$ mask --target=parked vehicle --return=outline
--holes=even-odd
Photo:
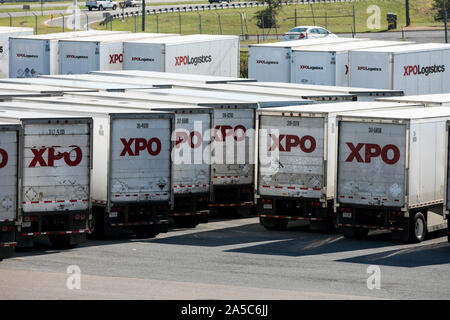
[[[285,41],[270,43],[249,45],[248,50],[248,76],[259,81],[284,82],[288,84],[291,80],[292,49],[299,47],[307,47],[307,46],[323,44],[325,46],[328,44],[361,41],[366,39],[352,38],[339,38],[325,37],[323,38],[312,38],[303,40]]]
[[[322,91],[339,93],[348,94],[355,96],[357,101],[373,101],[378,98],[382,99],[382,97],[391,97],[395,99],[404,95],[403,91],[399,90],[376,89],[368,88],[344,87],[334,86],[312,85],[291,83],[269,82],[249,82],[245,85],[263,87],[280,88],[284,89],[288,88],[292,89],[309,91],[311,95],[315,92],[320,92]]]
[[[19,124],[6,121],[0,121],[0,174],[2,178],[2,183],[0,186],[0,202],[3,204],[0,207],[0,261],[5,258],[9,257],[13,255],[17,244],[16,238],[18,215],[18,194],[19,166],[18,161],[19,143],[21,135],[21,128]]]
[[[124,33],[124,32],[91,30],[89,31],[82,31],[48,34],[11,37],[9,41],[10,52],[9,61],[9,78],[34,78],[40,75],[47,75],[58,74],[58,42],[63,39],[87,37],[95,35],[108,35]]]
[[[94,237],[115,236],[132,231],[139,236],[153,237],[168,230],[168,220],[167,216],[172,199],[171,186],[171,152],[172,148],[171,135],[173,124],[173,114],[161,112],[154,112],[146,110],[88,106],[76,106],[76,103],[70,104],[59,103],[56,99],[52,104],[46,99],[33,98],[9,103],[5,108],[21,110],[25,107],[32,108],[42,114],[46,112],[65,115],[91,117],[93,121],[93,146],[95,151],[92,157],[92,215],[90,229]]]
[[[336,141],[336,116],[355,111],[394,108],[400,108],[414,105],[410,104],[359,102],[343,102],[331,104],[320,104],[274,108],[267,108],[258,110],[258,166],[256,188],[256,195],[258,199],[260,223],[267,229],[285,229],[290,221],[300,220],[309,221],[311,229],[328,232],[334,230],[336,221],[334,213],[334,202],[336,173],[335,166],[337,158]]]
[[[118,34],[107,36],[94,36],[75,39],[64,39],[59,42],[59,74],[82,74],[97,70],[122,70],[124,58],[123,51],[123,45],[124,41],[130,41],[143,38],[154,38],[171,36],[170,34],[156,33],[128,33],[126,34]]]
[[[391,230],[393,240],[419,242],[425,239],[427,232],[448,228],[443,219],[443,206],[446,163],[447,156],[445,149],[446,124],[450,117],[450,108],[443,107],[421,108],[408,109],[360,111],[338,116],[338,148],[336,206],[339,230],[346,237],[365,237],[370,229]]]
[[[33,35],[34,31],[33,28],[11,27],[0,27],[0,78],[9,78],[9,37],[20,36]]]
[[[239,51],[240,49],[238,36],[213,35],[202,35],[200,34],[166,38],[150,39],[146,39],[130,42],[124,42],[124,59],[123,70],[139,70],[182,73],[237,77],[239,76]]]
[[[348,51],[369,48],[387,47],[387,46],[411,44],[411,42],[391,41],[385,41],[369,40],[367,41],[361,41],[329,44],[325,46],[321,45],[294,48],[292,52],[291,83],[299,83],[320,85],[339,86],[349,86],[349,66]]]
[[[396,46],[354,50],[349,52],[349,62],[350,86],[368,87],[373,88],[386,89],[403,90],[406,95],[429,94],[434,93],[446,93],[450,92],[450,86],[447,85],[450,81],[450,69],[448,62],[450,59],[450,44],[427,43],[425,44],[416,44]]]
[[[298,26],[291,29],[282,36],[282,41],[300,40],[314,38],[320,38],[324,37],[337,38],[337,36],[326,29],[321,27],[315,26]]]
[[[450,94],[429,94],[427,95],[414,95],[398,97],[388,97],[375,99],[378,101],[385,101],[403,103],[419,103],[423,104],[428,107],[437,107],[443,106],[450,107]]]
[[[115,1],[109,0],[89,0],[87,1],[86,2],[86,7],[90,10],[88,11],[92,11],[92,9],[96,9],[100,11],[108,9],[116,10],[117,8],[117,4]]]
[[[19,143],[19,171],[20,175],[19,194],[20,203],[18,218],[19,227],[16,239],[19,246],[27,247],[33,245],[33,241],[36,236],[48,236],[54,246],[72,246],[85,241],[88,230],[88,221],[90,217],[91,201],[90,176],[92,148],[91,138],[92,130],[92,121],[89,117],[59,116],[52,113],[38,112],[33,109],[24,107],[19,110],[7,110],[8,106],[16,104],[13,102],[1,102],[0,107],[2,111],[2,118],[11,121],[20,122],[23,134]]]

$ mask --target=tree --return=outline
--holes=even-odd
[[[256,23],[259,28],[269,28],[276,27],[276,17],[278,13],[281,8],[282,2],[281,0],[267,0],[265,1],[263,0],[260,2],[267,3],[267,7],[264,9],[256,12],[255,17],[256,19],[257,17],[257,21]]]
[[[434,0],[433,7],[433,9],[437,10],[437,12],[434,17],[434,18],[436,21],[440,21],[444,19],[444,1],[446,1],[445,4],[446,9],[447,13],[447,16],[450,16],[450,10],[449,5],[450,7],[450,1],[448,0]]]

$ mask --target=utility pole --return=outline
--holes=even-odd
[[[73,3],[73,31],[76,31],[77,15],[77,0],[74,0]]]
[[[444,19],[445,37],[445,43],[448,43],[448,39],[447,22],[447,17],[448,19],[446,4],[446,0],[443,0],[443,7],[444,11],[443,15]]]
[[[142,0],[142,32],[145,32],[145,11],[146,13],[145,8],[146,0]]]
[[[409,4],[409,0],[405,0],[406,17],[406,25],[407,27],[410,26],[410,15]]]

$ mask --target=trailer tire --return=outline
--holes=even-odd
[[[115,5],[113,5],[112,10],[116,10],[117,6]]]
[[[421,212],[416,212],[415,214],[410,216],[409,235],[409,241],[412,243],[418,243],[422,242],[425,238],[427,233],[427,225],[425,217]]]
[[[260,222],[264,227],[265,229],[270,230],[276,230],[280,231],[285,230],[287,229],[288,221],[289,220],[284,219],[264,218],[260,217]]]
[[[98,8],[98,11],[103,11],[103,7],[101,4]]]
[[[88,10],[91,11],[92,11],[92,7],[88,7]]]
[[[89,227],[90,233],[88,236],[89,239],[100,239],[104,238],[104,217],[105,213],[103,208],[98,209],[94,207],[93,212],[93,217],[92,219],[89,223]]]

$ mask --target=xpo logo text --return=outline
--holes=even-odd
[[[56,146],[48,147],[43,147],[39,149],[35,148],[31,148],[31,153],[32,151],[34,157],[30,163],[28,167],[35,167],[38,165],[42,167],[55,167],[55,161],[63,160],[68,166],[76,166],[80,164],[83,158],[83,154],[81,148],[75,145],[71,145],[70,148],[74,148],[69,152],[59,152],[55,150],[60,147]],[[72,159],[72,155],[76,155],[74,159]]]
[[[355,160],[360,163],[371,163],[371,159],[380,157],[383,162],[389,165],[394,165],[399,161],[400,157],[400,151],[398,147],[392,144],[385,145],[383,147],[377,144],[359,143],[355,146],[352,142],[347,142],[346,144],[350,150],[350,154],[345,161],[348,162],[352,162]],[[361,156],[361,151],[363,152]]]

